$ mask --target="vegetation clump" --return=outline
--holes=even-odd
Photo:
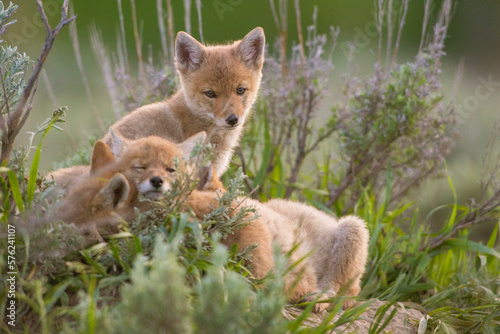
[[[263,89],[259,105],[224,182],[229,191],[219,196],[217,209],[200,220],[182,206],[188,194],[195,186],[190,175],[182,175],[166,198],[148,213],[138,213],[134,221],[122,224],[120,232],[95,245],[86,245],[76,227],[53,218],[61,195],[37,173],[43,138],[64,119],[65,108],[60,108],[33,132],[28,149],[12,150],[13,141],[30,113],[35,84],[50,47],[44,51],[36,64],[2,41],[0,51],[2,163],[0,170],[0,272],[2,277],[16,269],[16,327],[7,325],[7,280],[0,280],[1,328],[7,332],[120,333],[170,332],[175,333],[325,333],[337,330],[355,330],[355,321],[366,317],[366,312],[377,304],[367,332],[382,333],[396,317],[401,307],[416,308],[425,314],[419,319],[411,318],[404,320],[420,333],[497,333],[500,327],[500,283],[498,275],[500,256],[497,250],[498,223],[484,244],[469,240],[471,226],[500,218],[500,164],[485,172],[481,197],[467,206],[455,202],[443,208],[449,215],[438,231],[432,230],[408,196],[430,176],[444,174],[444,162],[456,137],[456,116],[451,102],[446,102],[439,78],[452,2],[444,0],[432,32],[424,35],[415,60],[398,65],[397,54],[409,1],[377,1],[379,47],[372,76],[364,78],[354,75],[354,63],[345,76],[344,99],[333,106],[327,122],[318,128],[317,111],[329,86],[328,77],[332,70],[328,38],[318,33],[315,26],[309,27],[304,39],[298,14],[299,41],[288,55],[282,22],[287,22],[286,0],[271,1],[271,8],[280,36],[275,48],[269,48],[265,63]],[[313,320],[311,303],[305,303],[299,311],[287,304],[281,277],[285,274],[286,255],[275,252],[276,271],[260,281],[251,275],[249,250],[225,249],[218,240],[255,218],[252,208],[239,208],[237,215],[230,204],[240,196],[253,196],[265,200],[272,198],[290,198],[305,201],[332,214],[354,213],[366,221],[370,232],[369,259],[357,306],[343,311],[341,298],[334,299],[331,312]],[[93,34],[94,48],[99,58],[117,117],[123,112],[170,95],[175,87],[171,50],[163,43],[163,65],[143,64],[139,34],[135,34],[139,63],[139,76],[132,76],[122,30],[117,54],[119,70],[113,70],[102,40]],[[16,267],[8,267],[8,226],[15,226]],[[17,6],[0,4],[0,35],[4,33]],[[61,23],[53,30],[47,25],[49,43],[72,18],[67,16],[68,0],[63,2]],[[425,1],[424,26],[430,24],[432,1]],[[37,1],[43,22],[47,22],[41,1]],[[25,79],[29,67],[34,66],[34,78]],[[70,164],[89,157],[83,151]],[[333,47],[339,32],[332,28]],[[306,166],[316,170],[305,175]],[[400,16],[393,15],[397,4]],[[164,3],[158,0],[159,13]],[[381,46],[384,36],[388,47]],[[296,14],[301,12],[295,1]]]

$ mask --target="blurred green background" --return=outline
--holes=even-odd
[[[446,92],[451,93],[459,62],[464,60],[464,72],[454,102],[461,111],[461,135],[447,162],[461,202],[478,195],[481,172],[481,161],[494,122],[499,120],[500,90],[500,2],[496,0],[463,0],[454,2],[456,7],[447,42],[447,54],[443,68],[442,79]],[[45,171],[52,170],[54,161],[60,161],[74,153],[76,147],[88,146],[88,136],[100,137],[76,62],[68,31],[66,27],[57,39],[45,68],[58,105],[66,105],[70,108],[64,133],[52,132],[44,144],[41,167]],[[319,32],[328,33],[330,26],[340,27],[339,43],[335,51],[333,61],[336,68],[331,78],[331,87],[321,109],[326,113],[341,94],[342,75],[345,71],[347,61],[344,50],[347,42],[354,41],[358,46],[356,54],[360,72],[369,75],[372,71],[377,38],[370,37],[370,30],[373,26],[374,1],[346,0],[300,1],[303,28],[311,24],[314,6],[318,8]],[[75,13],[83,62],[95,102],[106,125],[116,122],[111,111],[111,102],[89,41],[89,28],[94,25],[101,31],[109,51],[115,49],[119,24],[117,1],[78,0],[71,1]],[[202,1],[203,34],[206,43],[223,43],[240,38],[257,25],[264,28],[268,42],[274,42],[277,32],[268,1],[230,0]],[[13,1],[21,6],[13,18],[19,21],[10,27],[4,38],[34,59],[38,56],[45,37],[45,31],[40,25],[34,1]],[[157,60],[161,49],[155,0],[136,0],[137,12],[143,43],[142,48],[146,55],[150,45]],[[421,35],[424,1],[411,1],[401,47],[399,62],[412,59],[418,48]],[[425,209],[454,201],[445,179],[426,183],[418,197]],[[41,81],[30,120],[23,130],[30,131],[51,114],[55,104],[50,97],[45,82]],[[133,38],[130,0],[122,0],[129,53],[135,55]],[[184,6],[182,0],[172,0],[174,31],[184,30]],[[63,0],[44,0],[47,13],[54,27],[60,18],[59,8]],[[297,29],[293,1],[288,2],[288,25],[290,46],[296,39]],[[193,18],[192,35],[199,39],[195,5],[190,10]],[[19,144],[25,144],[27,135],[19,139]],[[441,1],[435,1],[434,8],[439,8]]]

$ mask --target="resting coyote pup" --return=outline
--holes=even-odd
[[[192,167],[185,164],[179,164],[180,171],[170,171],[175,159],[184,159],[190,155],[193,148],[205,138],[204,132],[195,135],[180,144],[174,144],[158,137],[148,137],[133,141],[126,140],[115,130],[111,129],[116,145],[120,145],[120,155],[115,159],[108,146],[101,140],[97,141],[93,150],[90,176],[83,178],[70,189],[57,213],[57,218],[69,223],[73,223],[84,232],[90,232],[90,240],[102,240],[100,231],[104,228],[108,231],[117,232],[116,227],[121,221],[132,221],[135,217],[135,207],[144,212],[150,208],[149,202],[138,201],[138,190],[144,182],[157,183],[156,177],[160,177],[167,184],[175,172],[183,172],[185,168]],[[254,274],[258,277],[264,277],[274,266],[271,246],[271,242],[262,223],[257,219],[250,225],[244,226],[234,235],[227,238],[225,244],[229,246],[236,243],[242,248],[253,245],[257,237],[264,241],[262,245],[251,251],[252,257],[258,265],[254,270]],[[205,214],[210,213],[217,204],[215,190],[222,190],[223,187],[210,166],[210,172],[203,176],[201,187],[204,191],[194,190],[190,196],[187,203],[201,220]],[[150,191],[146,190],[142,193],[151,198],[156,198],[163,187],[160,185],[157,190]]]
[[[66,222],[81,226],[91,224],[98,225],[121,221],[120,216],[126,221],[134,218],[134,206],[147,211],[147,204],[137,200],[138,192],[151,199],[156,199],[170,189],[170,181],[176,172],[182,172],[191,167],[187,163],[193,149],[205,139],[206,134],[201,132],[176,145],[166,140],[153,136],[132,141],[128,140],[121,136],[119,132],[111,128],[110,130],[113,135],[115,146],[119,151],[117,156],[113,155],[110,149],[103,141],[99,140],[94,145],[92,156],[89,176],[81,179],[68,191],[62,205],[58,211],[57,216]],[[181,162],[177,165],[181,171],[175,171],[175,161],[176,157]]]
[[[268,249],[273,248],[267,243],[269,239],[278,244],[283,254],[288,253],[297,245],[296,251],[292,252],[289,260],[290,264],[298,262],[301,258],[306,257],[304,261],[291,271],[285,278],[285,287],[289,294],[290,301],[295,302],[300,300],[309,293],[321,293],[320,299],[327,299],[334,296],[341,290],[348,296],[357,296],[360,291],[360,281],[365,269],[368,253],[369,234],[365,222],[356,216],[343,216],[339,220],[311,206],[301,203],[288,200],[274,199],[264,203],[251,199],[242,199],[242,205],[255,207],[259,216],[259,224],[263,224],[265,228],[256,234],[242,232],[236,233],[234,243],[249,245],[256,243]],[[210,174],[206,179],[207,184],[214,185],[218,190],[220,182],[215,174]],[[319,303],[315,305],[315,311],[320,311],[325,309],[330,305],[326,303]],[[254,270],[264,271],[259,262],[253,261]],[[343,306],[351,306],[355,301],[346,299]],[[295,279],[301,277],[299,284],[292,290]],[[195,196],[191,196],[189,205],[193,208]],[[311,300],[319,296],[311,295],[304,300]],[[262,263],[265,268],[269,267],[269,262]],[[199,188],[208,189],[203,184],[199,184]],[[202,203],[205,199],[201,197],[198,201]]]

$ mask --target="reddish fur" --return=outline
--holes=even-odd
[[[101,141],[96,141],[92,155],[92,164],[91,175],[80,179],[68,192],[61,206],[57,212],[57,217],[65,222],[74,224],[85,232],[90,232],[92,239],[101,239],[100,234],[96,229],[104,226],[111,227],[111,234],[115,229],[116,225],[125,219],[133,218],[134,213],[131,209],[132,203],[137,196],[135,189],[130,188],[127,183],[128,197],[118,206],[110,206],[109,194],[99,194],[108,185],[110,180],[117,175],[118,171],[116,168],[115,160],[108,147]],[[125,178],[122,179],[126,182]]]

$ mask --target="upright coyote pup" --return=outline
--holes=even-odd
[[[215,160],[212,162],[216,172],[219,176],[225,172],[232,156],[233,148],[238,144],[245,122],[256,99],[260,84],[264,56],[265,38],[263,29],[259,27],[252,30],[241,40],[229,45],[204,46],[186,33],[179,32],[175,42],[177,70],[180,78],[180,89],[171,97],[165,101],[144,106],[134,111],[112,126],[125,137],[132,140],[144,137],[153,136],[161,137],[175,143],[179,143],[199,132],[206,131],[208,142],[214,145]],[[109,133],[102,140],[114,151],[111,137]]]

